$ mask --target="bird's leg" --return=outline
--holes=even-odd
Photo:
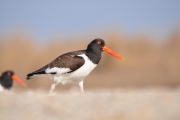
[[[56,83],[53,83],[51,86],[49,93],[50,94],[52,94],[53,90],[55,89]]]
[[[83,84],[83,79],[80,83],[79,81],[79,86],[82,93],[84,93]]]

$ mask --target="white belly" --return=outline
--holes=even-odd
[[[85,64],[77,70],[71,73],[62,74],[54,76],[54,80],[56,83],[60,83],[61,82],[62,84],[69,83],[78,83],[83,80],[84,80],[84,78],[98,65],[93,63],[89,60],[89,59],[88,57],[83,54],[82,55],[78,55],[84,58],[85,62]]]

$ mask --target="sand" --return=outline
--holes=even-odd
[[[0,120],[180,120],[180,88],[173,89],[167,88],[121,88],[123,89],[106,90],[97,90],[87,91],[83,94],[78,91],[79,90],[60,91],[49,96],[44,92],[30,91],[27,93],[23,93],[3,92],[0,93]]]

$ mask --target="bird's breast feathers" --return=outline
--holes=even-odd
[[[81,57],[85,60],[85,64],[81,67],[72,73],[72,75],[75,74],[73,75],[86,76],[98,65],[96,64],[95,64],[91,61],[89,59],[85,54],[80,54],[82,55],[77,55]]]

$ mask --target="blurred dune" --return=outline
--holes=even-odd
[[[136,36],[132,36],[128,38],[120,34],[112,34],[114,33],[105,34],[101,38],[105,40],[107,46],[125,58],[123,62],[110,56],[106,53],[103,53],[101,61],[95,69],[85,80],[85,90],[92,89],[111,89],[123,87],[142,87],[153,86],[178,87],[180,84],[180,53],[180,36],[179,31],[173,31],[172,34],[160,43],[153,40],[150,36],[142,35]],[[29,81],[26,80],[26,75],[31,72],[38,69],[51,61],[60,55],[67,52],[82,49],[86,49],[88,43],[97,37],[80,38],[77,37],[73,39],[64,41],[60,38],[54,38],[50,39],[48,43],[44,43],[43,45],[36,43],[34,38],[30,35],[24,34],[19,32],[16,34],[9,34],[4,36],[0,36],[0,53],[1,57],[0,62],[0,73],[6,70],[10,69],[14,70],[17,75],[25,82],[27,83],[29,89],[43,89],[48,91],[52,82],[52,81],[47,78],[36,78]],[[59,84],[56,89],[56,91],[68,89],[73,85],[67,85],[63,86]],[[14,90],[22,90],[25,88],[20,88],[18,85],[14,84]]]

